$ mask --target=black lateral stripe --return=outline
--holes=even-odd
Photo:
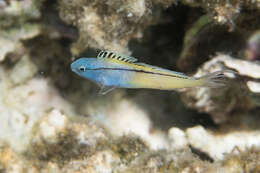
[[[141,70],[130,69],[114,68],[98,68],[94,69],[86,69],[89,70],[114,70],[127,71],[140,72],[142,73],[153,74],[165,76],[180,78],[184,79],[188,79],[188,77],[174,75],[166,74],[159,73],[147,71]]]

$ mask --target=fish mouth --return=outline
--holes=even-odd
[[[76,69],[72,68],[71,67],[71,71],[75,72],[76,74]]]
[[[72,69],[70,70],[76,73],[77,70],[76,69],[74,63],[72,63],[70,67]]]

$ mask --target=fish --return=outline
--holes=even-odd
[[[100,51],[97,57],[92,58],[80,58],[71,63],[71,70],[81,77],[88,79],[99,85],[101,89],[99,93],[101,94],[105,94],[111,91],[115,88],[132,88],[136,89],[141,88],[153,89],[166,90],[172,90],[180,88],[201,87],[210,87],[217,88],[226,85],[224,72],[233,72],[228,70],[217,71],[201,77],[194,77],[188,76],[183,73],[174,71],[159,67],[140,62],[138,62],[138,59],[134,57],[116,53],[112,51],[104,50]]]

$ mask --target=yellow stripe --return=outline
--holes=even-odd
[[[153,89],[170,90],[178,88],[183,88],[192,87],[201,86],[203,85],[202,81],[188,78],[190,79],[177,78],[169,76],[165,76],[156,74],[142,73],[136,73],[132,79],[131,84],[134,88],[149,88]]]
[[[173,73],[165,71],[163,71],[159,69],[155,69],[151,67],[147,66],[140,65],[135,63],[131,63],[123,61],[117,60],[119,59],[102,59],[105,61],[114,63],[119,64],[125,65],[136,70],[141,70],[149,72],[164,74],[174,76],[178,78],[187,78],[187,76],[179,74],[173,72]]]

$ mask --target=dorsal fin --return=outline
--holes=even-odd
[[[126,62],[133,63],[137,62],[138,60],[136,58],[129,56],[120,54],[110,51],[100,51],[97,57],[99,59],[115,59]]]

